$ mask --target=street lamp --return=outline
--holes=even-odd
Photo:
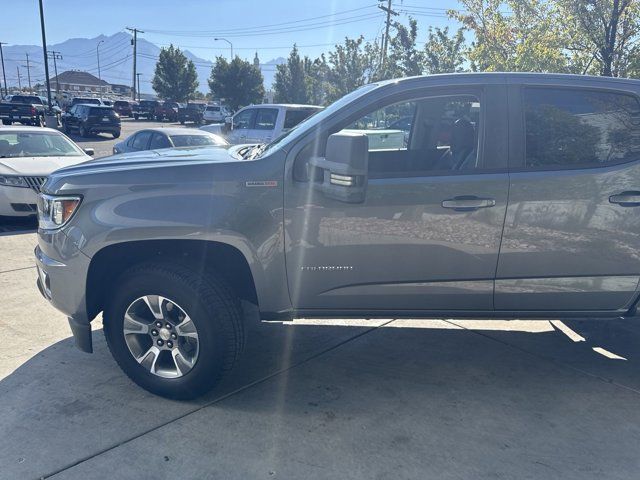
[[[223,41],[227,42],[230,46],[231,53],[231,57],[230,60],[233,61],[233,46],[232,42],[231,42],[225,38],[214,38],[214,41]]]
[[[99,48],[102,43],[104,43],[104,40],[100,40],[97,45],[96,48],[97,60],[98,70],[99,86],[100,98],[102,101],[102,85],[101,78],[100,65]]]

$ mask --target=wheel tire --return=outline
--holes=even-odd
[[[134,120],[138,120],[139,119],[139,115],[138,114],[134,114],[134,116],[133,114]]]
[[[43,127],[45,127],[46,123],[43,117],[39,115],[38,120],[36,123],[36,126]]]
[[[183,125],[185,125],[185,121],[184,120],[180,120],[180,124]]]
[[[199,275],[186,266],[169,263],[150,263],[132,267],[115,282],[116,287],[104,309],[104,332],[108,346],[114,358],[126,375],[138,385],[154,394],[173,399],[192,399],[212,389],[218,382],[222,375],[230,370],[238,359],[244,345],[244,333],[239,300],[223,280],[213,274]],[[135,300],[146,295],[160,295],[179,305],[191,319],[197,330],[199,346],[198,355],[194,365],[186,374],[176,378],[164,378],[154,374],[136,360],[128,347],[123,334],[125,312]]]
[[[12,121],[10,120],[4,120],[3,118],[2,123],[4,125],[11,125],[12,123]]]
[[[79,129],[79,135],[84,138],[88,137],[88,133],[84,127],[85,126],[80,126]]]
[[[64,123],[63,126],[63,131],[68,137],[71,133],[70,129],[68,125],[69,124]]]
[[[119,138],[121,133],[122,132],[119,131],[112,133],[113,138],[116,139],[114,138]]]

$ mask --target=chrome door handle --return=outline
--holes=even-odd
[[[474,196],[458,196],[453,198],[442,201],[441,206],[444,208],[452,209],[456,211],[473,211],[482,208],[487,208],[495,206],[497,202],[493,199],[487,198],[482,198]]]
[[[609,197],[609,201],[610,203],[628,207],[640,206],[640,192],[636,191],[626,191],[619,194],[616,194]]]

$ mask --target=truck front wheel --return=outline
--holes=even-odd
[[[231,369],[240,355],[245,340],[238,299],[224,281],[213,274],[201,275],[182,265],[167,263],[154,263],[136,266],[128,270],[115,282],[116,288],[104,310],[104,332],[110,351],[121,368],[136,384],[155,394],[172,399],[190,399],[205,393],[216,385],[223,374]]]

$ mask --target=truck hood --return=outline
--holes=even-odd
[[[142,168],[152,168],[156,166],[165,166],[169,165],[176,166],[198,162],[213,162],[218,163],[243,161],[241,157],[235,155],[236,149],[227,147],[215,146],[216,147],[174,148],[127,153],[91,160],[82,164],[61,169],[58,173],[66,175],[96,173],[103,171],[128,170]]]
[[[0,175],[43,176],[47,176],[56,170],[85,162],[92,157],[82,155],[80,156],[71,156],[28,157],[0,158]]]

